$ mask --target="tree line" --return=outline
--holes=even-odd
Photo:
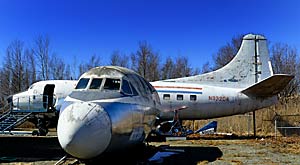
[[[77,62],[75,57],[71,63],[67,63],[52,51],[49,37],[45,35],[41,35],[34,39],[32,43],[32,47],[25,47],[25,43],[20,40],[13,40],[7,47],[3,61],[0,65],[0,106],[3,105],[7,96],[26,90],[32,83],[42,80],[61,79],[78,79],[79,76],[91,68],[102,65],[115,65],[130,68],[137,72],[147,80],[150,81],[190,76],[215,70],[227,64],[232,59],[239,49],[244,33],[233,37],[231,41],[222,46],[213,56],[213,65],[208,62],[203,65],[201,69],[191,67],[188,58],[184,56],[168,56],[163,62],[161,54],[153,49],[147,41],[140,41],[137,45],[137,50],[129,54],[125,54],[117,50],[112,52],[109,63],[105,64],[101,62],[101,57],[95,54],[91,56],[88,62]],[[281,95],[287,96],[294,94],[299,91],[299,56],[296,49],[284,43],[275,43],[269,47],[274,73],[284,73],[296,75],[296,77],[293,81]]]

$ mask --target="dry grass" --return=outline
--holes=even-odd
[[[197,162],[197,165],[205,165],[209,164],[209,161],[206,160],[204,161]]]
[[[259,136],[275,136],[275,119],[276,115],[282,122],[278,123],[282,125],[295,126],[300,126],[300,96],[296,96],[282,101],[275,105],[268,108],[261,109],[256,111],[256,134]],[[218,126],[217,131],[220,132],[233,133],[239,136],[253,135],[253,122],[252,113],[242,115],[238,115],[206,120],[195,120],[193,125],[193,121],[185,121],[184,123],[188,128],[196,130],[203,126],[209,122],[214,120],[218,121]],[[290,136],[300,136],[300,130],[296,129],[292,130],[289,130],[285,130],[280,132],[280,130],[277,131],[278,135],[286,134]],[[287,115],[297,115],[295,116],[285,116]]]
[[[272,138],[268,138],[263,140],[258,140],[257,143],[263,146],[266,146],[274,149],[274,151],[278,151],[276,152],[291,154],[291,153],[296,154],[300,154],[300,141],[299,137],[279,137],[276,139]]]

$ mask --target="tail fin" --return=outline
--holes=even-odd
[[[259,35],[248,34],[243,37],[243,40],[240,48],[233,60],[223,67],[215,71],[208,73],[200,75],[175,79],[163,80],[169,82],[177,82],[198,83],[202,83],[222,86],[226,85],[228,87],[234,87],[245,88],[258,82],[274,74],[273,73],[268,50],[267,44],[267,40],[263,36]]]

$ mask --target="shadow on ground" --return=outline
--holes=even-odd
[[[198,147],[190,146],[192,147],[183,146],[185,147],[175,146],[177,147],[171,146],[161,146],[157,147],[151,146],[146,146],[148,147],[141,148],[135,151],[130,151],[111,154],[107,154],[97,159],[87,162],[83,163],[90,165],[99,164],[105,162],[109,162],[109,164],[129,164],[133,165],[140,164],[159,164],[186,165],[194,165],[201,161],[212,162],[223,156],[222,151],[217,147]]]
[[[108,153],[96,159],[88,161],[80,161],[74,164],[101,164],[105,163],[114,164],[130,164],[134,165],[139,164],[183,164],[187,165],[196,164],[201,161],[212,162],[223,156],[223,152],[217,147],[185,146],[172,146],[162,145],[157,147],[149,145],[149,146],[142,145],[138,148],[136,148],[115,153]],[[60,148],[57,137],[20,137],[8,136],[6,137],[0,137],[0,163],[34,162],[39,161],[57,161],[61,158],[67,154]]]
[[[29,136],[3,136],[5,137],[0,137],[0,164],[2,163],[17,162],[31,162],[49,160],[58,160],[64,156],[65,154],[63,150],[61,148],[58,141],[57,137],[39,137],[33,136],[35,137]]]

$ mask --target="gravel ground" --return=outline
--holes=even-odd
[[[106,164],[103,162],[110,162],[108,164],[192,164],[273,164],[300,164],[300,159],[299,155],[300,151],[300,146],[298,138],[280,138],[276,140],[272,138],[246,139],[236,139],[208,139],[186,140],[172,140],[164,142],[151,142],[147,148],[142,148],[143,153],[139,150],[135,152],[118,153],[111,155],[106,155],[96,160],[88,162],[79,162],[72,158],[67,159],[63,164]],[[23,164],[46,165],[53,165],[66,154],[60,148],[56,137],[27,137],[0,136],[0,164]]]
[[[251,140],[196,140],[178,141],[174,141],[169,143],[171,147],[180,148],[184,146],[199,148],[202,148],[203,153],[197,152],[196,148],[194,153],[195,158],[187,156],[187,159],[189,159],[188,164],[269,164],[296,164],[300,164],[299,149],[299,143],[294,145],[298,145],[292,151],[290,147],[295,144],[285,142],[276,141],[268,139]],[[157,146],[162,145],[162,143],[156,143],[153,145]]]

